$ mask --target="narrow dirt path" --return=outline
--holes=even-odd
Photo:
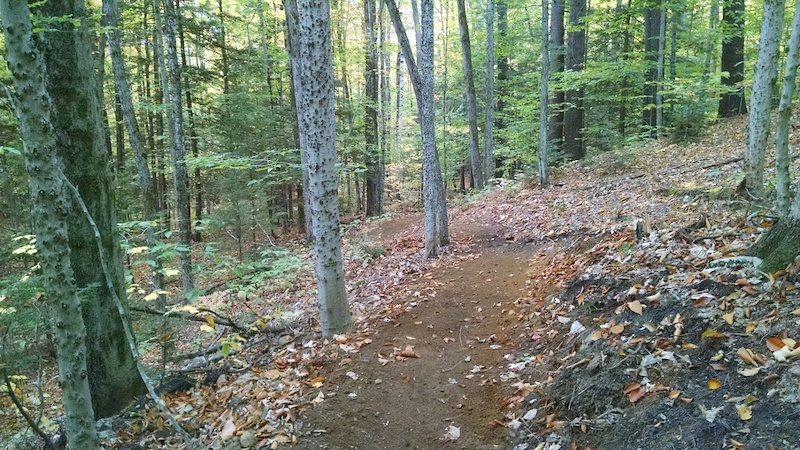
[[[506,363],[504,356],[515,352],[513,324],[518,323],[514,302],[525,294],[529,259],[533,256],[532,249],[507,246],[501,228],[469,223],[462,217],[451,226],[455,237],[469,237],[474,244],[468,253],[447,256],[434,268],[419,274],[403,286],[394,302],[408,305],[399,315],[375,325],[370,336],[372,343],[342,362],[330,362],[316,375],[326,379],[321,390],[326,398],[304,413],[306,435],[299,446],[310,449],[426,449],[441,448],[464,449],[506,449],[506,430],[501,424],[504,414],[502,399],[510,394],[508,384],[499,382]],[[390,229],[403,220],[399,218],[387,224]],[[453,429],[458,428],[459,439],[452,440]],[[380,237],[391,238],[391,233],[380,232]],[[402,354],[419,356],[406,358]]]

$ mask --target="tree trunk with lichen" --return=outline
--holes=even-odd
[[[309,186],[308,190],[315,261],[315,266],[322,335],[328,337],[348,331],[352,325],[344,281],[339,230],[339,219],[336,164],[334,90],[329,4],[323,0],[285,0],[286,17],[290,35],[294,34],[292,41],[297,47],[292,54],[293,60],[295,90],[301,150],[306,154],[303,170],[308,172]]]
[[[76,186],[101,232],[101,244],[111,272],[114,289],[121,299],[125,299],[124,277],[114,204],[114,192],[108,157],[106,150],[91,56],[88,12],[83,0],[64,0],[45,4],[34,12],[49,17],[71,17],[77,20],[52,22],[42,41],[41,47],[47,69],[46,86],[52,97],[51,118],[56,134],[58,155],[65,164],[64,171],[69,181]],[[121,318],[103,276],[95,235],[81,209],[74,204],[68,218],[72,268],[82,300],[87,336],[87,360],[94,412],[97,418],[107,417],[118,412],[145,391],[144,386],[127,343]]]
[[[56,152],[57,143],[50,116],[51,102],[45,87],[45,70],[41,55],[34,45],[29,9],[26,0],[3,0],[0,4],[6,50],[5,58],[13,75],[21,133],[25,144],[25,163],[28,174],[37,250],[45,281],[46,295],[51,316],[58,360],[59,379],[66,422],[66,434],[70,448],[91,449],[100,448],[95,426],[87,368],[86,330],[71,261],[68,218],[73,211],[63,181],[63,165]]]

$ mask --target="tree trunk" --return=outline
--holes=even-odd
[[[385,0],[401,46],[417,100],[423,151],[423,200],[425,212],[425,258],[437,256],[440,247],[449,244],[449,237],[445,193],[436,149],[433,59],[433,7],[432,0],[423,0],[421,10],[420,57],[419,71],[407,36],[394,0]]]
[[[484,147],[483,169],[484,167],[484,178],[488,180],[494,176],[494,132],[495,110],[496,105],[495,96],[495,67],[496,63],[495,50],[494,25],[495,7],[494,0],[487,0],[485,16],[486,22],[486,77],[485,96]]]
[[[563,74],[565,67],[565,55],[564,36],[565,32],[564,21],[564,0],[552,0],[552,13],[550,18],[549,39],[548,45],[550,54],[549,61],[549,72],[552,72],[556,79]],[[560,152],[563,146],[564,126],[564,109],[565,95],[563,89],[555,88],[552,92],[552,100],[548,102],[551,110],[547,128],[548,139],[550,147],[553,151]]]
[[[168,109],[170,137],[170,154],[172,165],[172,174],[178,226],[179,250],[181,265],[181,278],[184,295],[188,295],[194,288],[192,269],[191,246],[191,221],[188,172],[185,159],[186,155],[183,119],[182,92],[182,73],[177,54],[177,15],[174,7],[173,0],[162,0],[164,8],[164,38],[166,50],[166,59],[169,66],[167,74],[167,90],[170,100],[170,108]],[[160,27],[159,15],[156,11],[156,26]],[[162,76],[165,69],[162,64]]]
[[[763,194],[763,177],[766,148],[769,135],[771,100],[776,85],[779,48],[783,26],[785,0],[765,0],[758,55],[755,68],[755,77],[751,94],[748,136],[745,152],[744,165],[745,174],[744,187],[751,195],[759,199]]]
[[[380,198],[383,194],[379,189],[379,173],[380,159],[378,143],[378,119],[377,115],[379,102],[378,61],[376,31],[376,0],[364,0],[365,61],[365,121],[364,125],[365,139],[365,167],[366,213],[367,217],[373,217],[382,214]]]
[[[346,332],[352,325],[345,289],[341,253],[341,240],[339,234],[339,220],[336,163],[334,88],[329,3],[312,0],[285,0],[287,21],[291,21],[290,31],[297,31],[296,44],[299,70],[295,73],[297,88],[297,107],[301,146],[307,157],[310,186],[311,217],[314,239],[315,268],[322,333],[326,337]]]
[[[477,120],[477,103],[475,90],[470,39],[466,11],[465,0],[457,0],[458,16],[462,54],[462,68],[464,73],[465,83],[465,98],[467,118],[469,127],[470,143],[470,164],[472,178],[474,182],[474,187],[478,190],[484,189],[485,185],[485,181],[483,165],[483,159],[480,153],[479,142],[479,136]]]
[[[194,158],[199,157],[198,139],[196,128],[195,113],[187,62],[185,40],[185,36],[181,14],[180,0],[175,0],[176,13],[178,21],[178,32],[180,43],[181,67],[183,76],[186,105],[186,110],[188,122],[188,137],[191,153]],[[201,223],[203,216],[203,186],[201,172],[200,168],[195,168],[192,183],[194,187],[194,204],[195,202],[194,232],[191,239],[196,242],[202,242]]]
[[[744,28],[745,0],[728,0],[723,3],[723,20],[726,32],[722,44],[721,68],[722,72],[727,72],[728,76],[722,78],[722,84],[728,88],[723,94],[718,106],[718,117],[730,117],[741,114],[745,114],[747,110],[744,98],[744,87],[738,85],[744,80]],[[711,20],[715,21],[713,14]]]
[[[665,53],[666,31],[667,16],[666,5],[662,3],[659,16],[659,28],[658,53],[656,83],[656,136],[660,136],[664,127],[663,110],[663,87],[665,64]]]
[[[549,107],[548,102],[549,65],[550,55],[549,49],[548,16],[548,0],[542,0],[542,6],[541,67],[541,75],[539,84],[540,94],[540,114],[539,133],[540,137],[539,148],[539,177],[541,186],[546,187],[549,183],[547,170],[548,160],[548,150],[549,142],[547,130],[548,130],[548,111]]]
[[[643,125],[650,137],[656,137],[657,123],[657,107],[658,77],[657,72],[658,54],[660,39],[660,20],[662,7],[664,0],[648,0],[644,10],[644,21],[645,31],[644,35],[645,53],[645,70],[643,117]]]
[[[800,61],[800,2],[796,2],[792,21],[790,38],[787,48],[786,65],[783,79],[783,83],[778,111],[775,140],[776,166],[777,181],[776,185],[777,195],[777,209],[782,218],[788,217],[790,210],[790,180],[789,167],[790,163],[789,142],[789,134],[792,111],[792,100],[794,92],[798,68]]]
[[[403,113],[404,105],[405,78],[403,70],[407,70],[405,64],[402,51],[397,53],[396,74],[396,106],[395,129],[396,146],[395,159],[397,168],[396,175],[398,186],[398,198],[399,200],[401,189],[405,175],[404,170],[403,145],[403,127],[404,117]]]
[[[389,77],[390,67],[390,58],[386,48],[387,32],[385,9],[384,3],[380,1],[378,10],[379,38],[380,78],[380,90],[381,94],[380,111],[380,150],[377,174],[379,209],[382,214],[385,210],[386,186],[386,157],[388,152],[388,148],[391,94]]]
[[[57,150],[62,161],[68,161],[64,168],[67,179],[78,189],[101,233],[101,246],[110,271],[116,293],[109,291],[101,270],[101,260],[95,235],[81,209],[76,204],[69,218],[69,238],[72,266],[78,289],[82,290],[84,319],[87,333],[87,360],[94,412],[97,418],[110,416],[121,410],[145,390],[126,340],[122,319],[113,300],[114,294],[125,301],[125,284],[114,203],[114,191],[101,121],[101,111],[97,96],[96,82],[93,76],[87,11],[82,0],[49,2],[41,7],[40,13],[49,17],[72,17],[81,21],[81,25],[76,27],[69,21],[55,23],[51,25],[60,31],[47,33],[43,43],[43,55],[46,63],[48,91],[54,93],[51,115],[57,138]]]
[[[498,131],[498,143],[505,144],[508,140],[502,135],[506,127],[505,116],[505,107],[506,105],[505,96],[508,90],[506,85],[510,78],[510,68],[508,50],[507,51],[508,23],[507,17],[508,9],[508,5],[505,0],[499,0],[497,3],[497,23],[499,42],[498,48],[501,49],[497,65],[497,75],[498,87],[496,109],[496,116],[495,125]],[[502,174],[502,170],[496,170],[494,175],[500,177]],[[499,161],[495,161],[494,167],[500,165]]]
[[[121,43],[121,36],[119,30],[119,8],[117,0],[103,0],[103,24],[107,30],[108,43],[114,77],[115,86],[123,120],[127,133],[137,172],[137,184],[142,197],[144,216],[145,221],[149,224],[158,224],[160,220],[157,195],[150,171],[144,146],[144,141],[138,123],[133,103],[131,91]],[[152,279],[154,290],[160,290],[163,286],[163,276],[160,271],[161,265],[158,258],[153,258],[154,268]],[[160,231],[158,226],[147,225],[145,232],[148,247],[155,247],[157,236]]]
[[[564,137],[563,150],[570,159],[575,160],[583,158],[586,152],[583,136],[584,120],[583,98],[584,90],[580,89],[569,89],[565,94],[565,101],[567,108],[564,114]],[[568,33],[566,64],[566,69],[575,72],[582,71],[586,56],[586,33],[584,21],[586,14],[586,0],[570,0],[569,24],[571,29]]]
[[[5,57],[12,73],[17,99],[17,114],[24,146],[25,163],[29,178],[29,188],[38,256],[42,269],[58,359],[59,381],[62,394],[62,404],[66,418],[65,425],[67,441],[71,448],[92,450],[100,448],[93,412],[87,365],[86,329],[72,266],[69,242],[69,217],[74,211],[63,183],[63,166],[56,152],[56,133],[50,117],[51,102],[45,86],[45,67],[42,57],[34,46],[34,38],[27,0],[2,0],[0,6],[5,42]]]

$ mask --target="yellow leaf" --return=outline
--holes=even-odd
[[[732,325],[734,321],[734,315],[731,311],[731,313],[724,314],[722,317],[724,321],[730,325]]]
[[[703,338],[727,338],[728,336],[716,330],[709,329],[705,331],[704,331],[701,336]]]
[[[800,308],[797,309],[792,311],[791,314],[796,315],[800,315]]]
[[[721,387],[722,386],[722,382],[715,378],[713,378],[708,381],[708,388],[711,390],[715,390]]]
[[[205,320],[210,327],[214,328],[215,326],[215,322],[213,316],[210,314],[206,314],[205,316]]]
[[[637,314],[642,314],[644,306],[637,300],[635,300],[627,303],[627,305],[629,309]]]
[[[204,324],[199,328],[203,331],[211,333],[215,332],[215,330],[214,328],[207,325],[208,324]]]
[[[745,329],[746,333],[750,333],[755,329],[757,325],[755,323],[751,323],[747,325]]]
[[[309,381],[309,385],[313,388],[319,388],[323,386],[325,378],[323,377],[317,377]]]
[[[739,416],[741,420],[750,420],[752,417],[752,407],[748,405],[742,405],[737,408],[737,409]]]
[[[127,250],[127,253],[131,255],[139,254],[150,249],[146,246],[142,246],[138,247],[135,247]]]

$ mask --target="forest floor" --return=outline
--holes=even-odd
[[[345,235],[346,278],[355,324],[353,332],[325,342],[317,334],[313,282],[307,272],[286,283],[265,283],[256,290],[226,289],[202,297],[195,305],[236,318],[245,313],[274,316],[272,328],[247,336],[233,356],[188,373],[198,384],[164,396],[183,424],[206,448],[377,449],[498,449],[531,450],[602,449],[800,449],[800,281],[798,264],[774,275],[758,272],[747,258],[735,258],[774,224],[770,210],[737,197],[745,121],[734,118],[712,128],[695,143],[651,142],[640,148],[606,153],[559,169],[547,190],[509,181],[450,209],[452,244],[440,258],[422,261],[421,214],[401,211],[387,218],[348,226]],[[129,411],[108,424],[101,435],[108,448],[183,448],[159,412],[150,404]],[[186,324],[180,333],[185,349],[205,348],[232,332],[210,319],[205,330]],[[6,417],[14,416],[7,404],[0,404]]]

